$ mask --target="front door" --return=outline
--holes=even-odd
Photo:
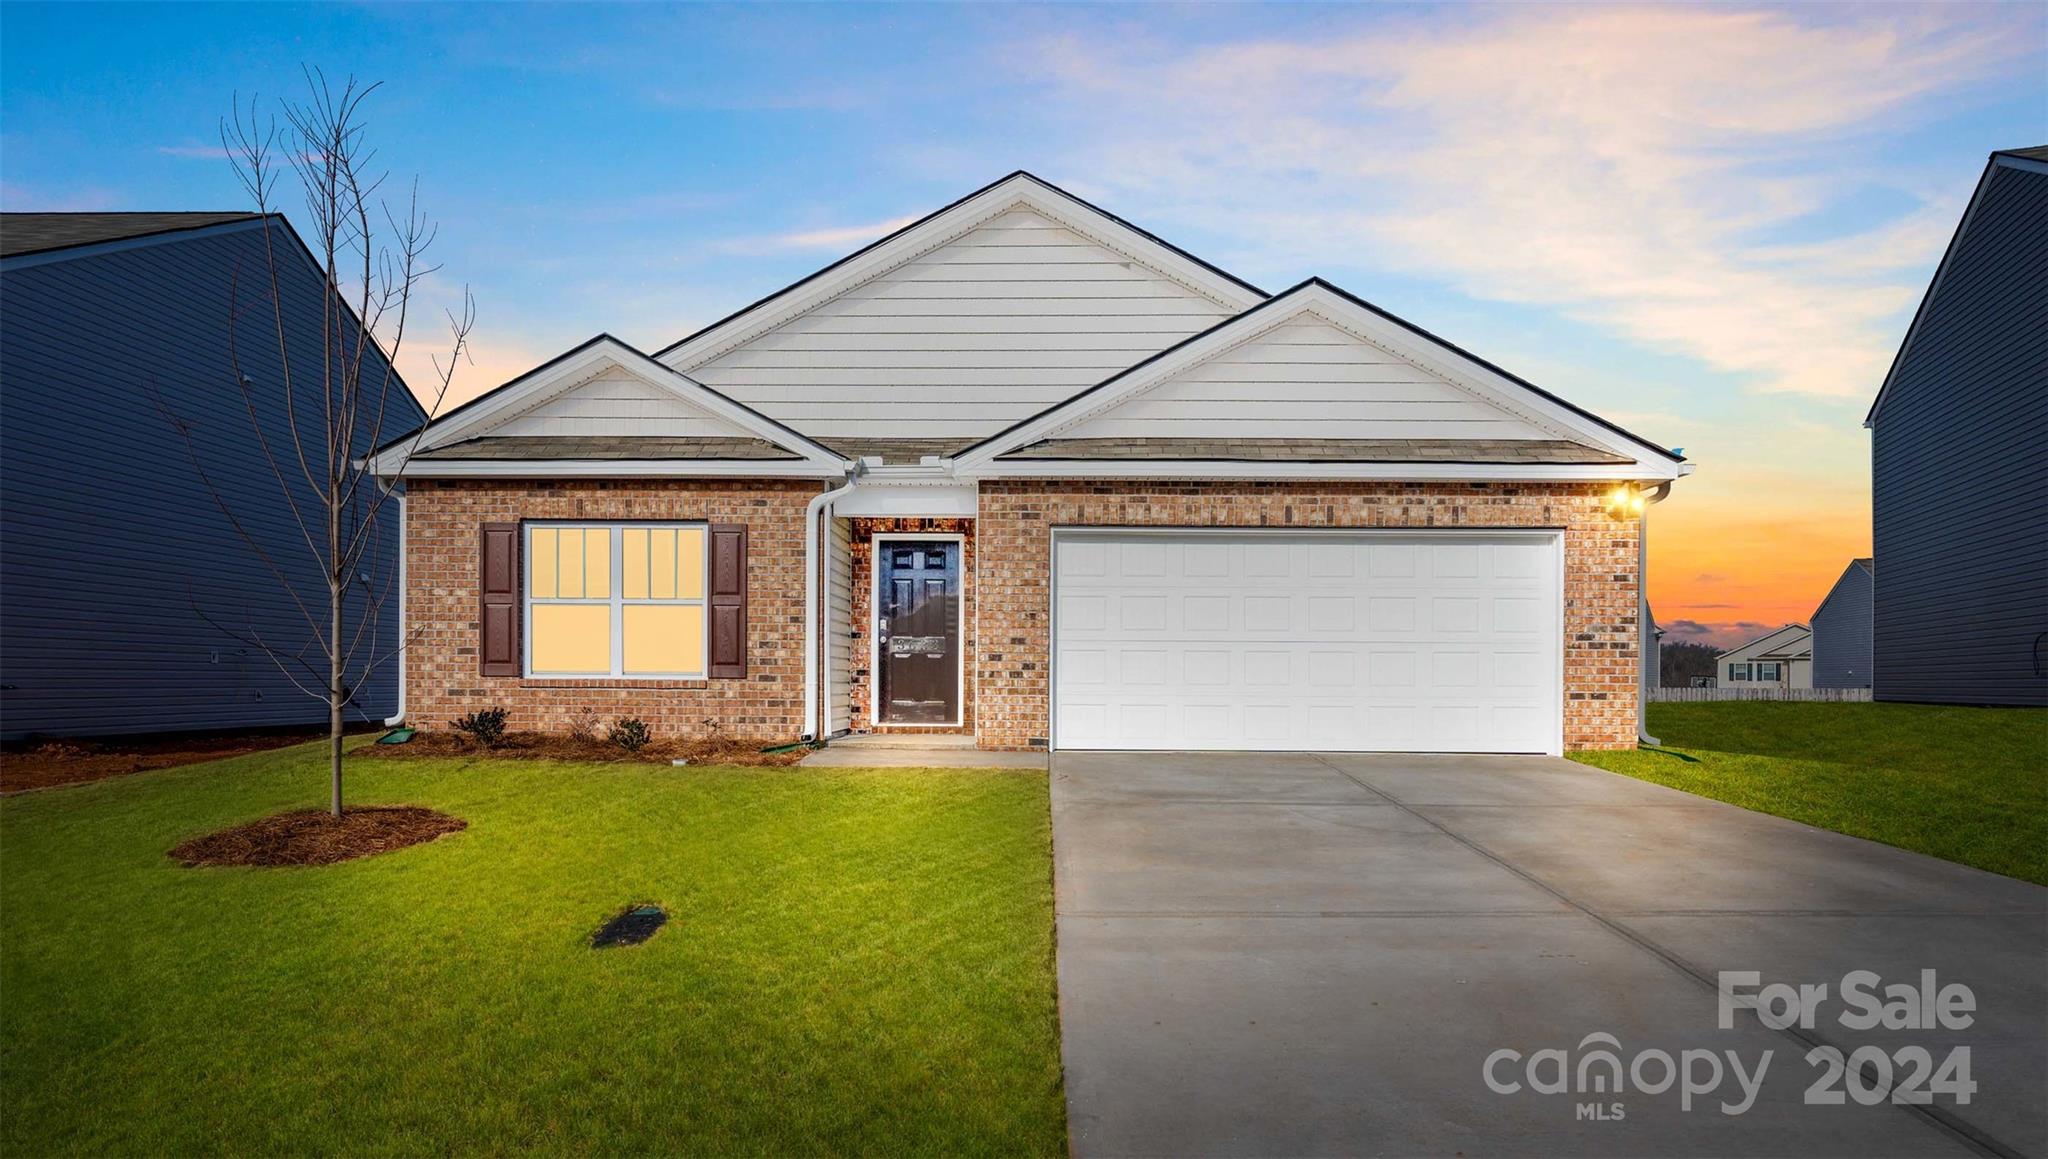
[[[960,579],[961,545],[957,540],[878,540],[876,544],[876,626],[879,702],[876,718],[882,724],[946,725],[959,723]]]

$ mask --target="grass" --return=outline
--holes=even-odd
[[[1725,802],[2042,884],[2048,884],[2048,710],[1977,708],[1880,703],[1737,701],[1650,704],[1648,728],[1668,749],[1577,753],[1573,759]]]
[[[1052,962],[1050,822],[1042,772],[679,768],[475,760],[352,762],[351,800],[426,805],[466,819],[470,828],[423,846],[334,866],[294,869],[180,869],[165,851],[193,835],[321,801],[324,773],[318,748],[304,746],[0,801],[0,1153],[412,1154],[525,1150],[586,1154],[1064,1154],[1065,1138]],[[672,921],[645,946],[592,951],[588,936],[626,904],[652,900],[667,906]]]

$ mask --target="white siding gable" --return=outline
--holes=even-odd
[[[1720,659],[1723,663],[1749,661],[1758,656],[1777,655],[1810,651],[1810,628],[1794,624],[1778,629],[1721,654]]]
[[[675,391],[654,384],[615,365],[583,383],[487,430],[492,437],[546,436],[749,437],[753,434],[680,398]]]
[[[1237,309],[1085,236],[1026,205],[1010,207],[948,242],[849,288],[768,332],[678,368],[704,384],[818,438],[982,438],[1077,393],[1182,339],[1237,313]]]
[[[1058,438],[1250,438],[1547,440],[1561,437],[1313,314],[1302,312],[1056,433]]]

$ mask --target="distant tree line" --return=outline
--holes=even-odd
[[[1666,687],[1686,687],[1691,685],[1694,677],[1715,677],[1719,650],[1709,645],[1696,643],[1666,643],[1661,646],[1659,683]]]

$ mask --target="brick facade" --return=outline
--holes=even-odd
[[[972,733],[974,729],[975,583],[974,519],[912,519],[854,518],[849,520],[851,580],[851,646],[855,663],[850,686],[849,729],[855,733]],[[961,726],[940,727],[878,724],[873,715],[875,673],[871,670],[873,637],[873,535],[878,534],[958,534],[963,536],[961,613]]]
[[[561,731],[587,705],[605,719],[639,716],[661,737],[698,735],[712,717],[731,735],[770,742],[796,739],[803,711],[803,512],[820,487],[815,480],[565,480],[556,482],[422,479],[408,482],[406,504],[407,716],[417,726],[439,730],[459,714],[496,705],[508,707],[513,730]],[[742,680],[548,680],[480,676],[478,658],[479,525],[532,519],[685,520],[744,524],[748,529],[748,672]]]
[[[1325,482],[1012,480],[982,483],[978,529],[982,651],[977,655],[978,744],[985,749],[1023,749],[1050,733],[1050,528],[1073,526],[1169,526],[1343,528],[1564,528],[1564,744],[1567,749],[1628,748],[1637,742],[1638,521],[1616,519],[1603,508],[1608,483],[1411,483]]]
[[[819,486],[808,480],[559,481],[414,480],[407,497],[407,707],[410,720],[431,729],[469,710],[504,704],[516,729],[561,730],[586,705],[605,717],[640,716],[664,736],[695,734],[708,716],[733,735],[770,741],[795,739],[802,714],[803,510]],[[1608,483],[1439,483],[1014,480],[982,483],[979,520],[856,520],[853,526],[854,729],[869,730],[870,539],[876,531],[966,532],[963,582],[964,718],[983,748],[1022,749],[1049,733],[1050,529],[1056,526],[1174,526],[1344,528],[1564,528],[1565,748],[1626,748],[1636,744],[1638,522],[1613,518],[1602,505]],[[528,519],[682,519],[745,524],[749,530],[749,671],[744,680],[576,681],[481,677],[477,670],[479,525]]]

